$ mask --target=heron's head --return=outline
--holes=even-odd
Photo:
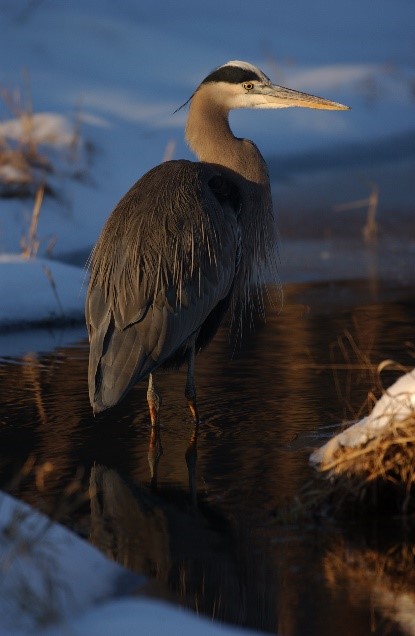
[[[269,78],[259,69],[250,63],[239,61],[231,61],[219,67],[207,76],[199,86],[196,92],[201,92],[226,110],[242,108],[276,109],[276,108],[299,107],[333,110],[348,110],[349,107],[329,100],[273,84]]]

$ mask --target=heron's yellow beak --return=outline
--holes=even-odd
[[[265,101],[263,108],[275,108],[298,107],[317,109],[334,110],[350,110],[350,107],[339,103],[309,94],[276,85],[270,85],[262,88],[261,95]]]

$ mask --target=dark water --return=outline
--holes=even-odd
[[[362,282],[295,285],[286,289],[283,310],[269,312],[267,322],[246,335],[240,347],[230,343],[227,329],[223,328],[210,348],[197,359],[197,383],[202,424],[197,441],[197,482],[199,509],[194,513],[190,504],[186,458],[195,459],[196,442],[183,394],[185,374],[160,376],[160,389],[163,396],[161,442],[163,453],[158,465],[158,488],[151,489],[149,457],[156,455],[157,440],[151,439],[144,384],[136,387],[119,407],[93,420],[87,396],[87,345],[84,341],[43,354],[32,354],[0,360],[1,395],[0,402],[1,485],[13,494],[52,514],[128,567],[147,574],[154,582],[150,590],[213,616],[269,632],[288,635],[405,634],[404,620],[413,620],[414,598],[412,530],[397,519],[374,519],[364,526],[353,519],[341,526],[311,519],[280,518],[313,474],[308,465],[309,452],[333,432],[333,426],[367,411],[366,397],[370,390],[379,395],[380,385],[375,366],[387,357],[407,366],[413,366],[415,349],[415,301],[412,290]],[[386,386],[397,378],[396,371],[381,375]],[[392,552],[393,566],[384,567]]]

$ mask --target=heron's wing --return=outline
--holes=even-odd
[[[133,384],[170,358],[192,338],[196,337],[202,324],[230,293],[234,280],[238,257],[239,236],[237,218],[239,202],[238,188],[230,179],[212,166],[184,161],[172,161],[160,165],[141,178],[120,202],[110,217],[94,250],[91,275],[86,304],[86,316],[90,340],[89,386],[91,402],[97,412],[117,403]]]

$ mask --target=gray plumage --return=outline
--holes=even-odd
[[[234,137],[227,122],[230,108],[275,108],[293,105],[334,109],[345,108],[338,104],[273,85],[258,68],[243,62],[231,62],[218,68],[202,82],[190,100],[186,139],[200,161],[169,161],[150,170],[124,196],[109,217],[92,255],[91,274],[86,303],[86,318],[90,341],[89,382],[90,399],[95,413],[116,404],[137,381],[150,375],[148,398],[152,423],[156,423],[154,412],[158,410],[151,375],[160,367],[174,367],[188,361],[189,368],[186,393],[194,418],[198,419],[193,378],[194,354],[206,346],[214,335],[230,305],[238,312],[249,304],[253,290],[260,288],[267,277],[276,273],[275,227],[267,166],[258,149],[252,142]]]
[[[163,363],[178,364],[185,358],[187,340],[197,334],[200,346],[210,339],[210,334],[197,333],[221,300],[229,296],[234,283],[239,239],[235,210],[239,205],[225,190],[220,173],[211,166],[184,161],[171,161],[159,166],[148,173],[123,197],[105,226],[94,253],[88,296],[87,317],[91,338],[89,381],[92,401],[98,410],[116,404],[133,384]]]

